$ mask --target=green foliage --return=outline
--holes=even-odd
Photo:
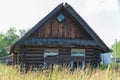
[[[100,69],[103,70],[108,68],[108,65],[102,64],[100,64]]]
[[[113,62],[112,62],[110,66],[111,70],[113,67],[116,71],[117,70],[120,68],[120,64]]]
[[[19,38],[19,37],[16,33],[16,29],[15,28],[11,28],[7,31],[6,36],[7,37],[5,37],[7,41],[6,41],[8,45],[11,45],[15,43]]]
[[[6,51],[9,47],[15,43],[19,38],[20,37],[21,37],[29,30],[21,29],[23,30],[19,30],[19,37],[16,33],[16,29],[15,28],[11,28],[4,34],[5,33],[0,33],[0,57],[3,56],[4,56],[8,55]]]
[[[14,28],[10,28],[7,32],[6,34],[0,33],[0,56],[4,56],[8,54],[7,53],[6,51],[9,47],[10,46],[14,44],[19,38],[19,37],[16,33],[16,29]]]
[[[1,55],[6,54],[6,52],[5,48],[7,45],[6,41],[5,36],[4,34],[0,33],[0,56],[3,56]]]
[[[115,57],[115,46],[117,46],[117,52],[116,57],[119,58],[120,58],[120,41],[118,41],[116,45],[114,43],[112,46],[113,53],[113,57]]]
[[[108,69],[109,66],[109,69],[119,70],[120,68],[120,64],[113,62],[112,63],[107,65],[103,64],[100,64],[100,70],[104,70]]]

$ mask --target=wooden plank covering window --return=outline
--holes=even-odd
[[[67,55],[69,56],[65,55],[63,56],[59,55],[61,56],[52,57],[48,57],[44,59],[46,63],[58,63],[64,61],[83,61],[84,59],[84,57],[80,56],[71,56]]]

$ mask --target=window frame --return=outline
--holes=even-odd
[[[57,15],[56,19],[57,17],[57,19],[60,23],[64,21],[65,19],[65,17],[63,13],[59,13],[61,14]]]
[[[47,56],[55,56],[59,55],[59,50],[57,49],[45,49],[44,52],[44,58],[47,58]],[[47,68],[48,66],[48,65],[44,60],[44,67]]]
[[[82,61],[82,69],[86,68],[85,67],[85,49],[71,49],[71,56],[83,56],[84,57],[84,61]],[[71,61],[71,67],[72,69],[74,65],[74,61]],[[79,66],[79,61],[77,61],[77,67],[79,67],[78,64]],[[80,53],[80,54],[79,55],[79,53]]]

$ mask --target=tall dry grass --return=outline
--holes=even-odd
[[[61,69],[57,68],[56,68],[53,70],[50,69],[46,70],[37,71],[25,73],[23,72],[21,73],[18,69],[14,69],[12,66],[0,65],[0,80],[120,80],[120,68],[117,68],[117,69],[113,67],[109,66],[108,68],[103,70],[99,69],[92,69],[88,68],[84,70],[78,69],[77,69],[73,71],[72,72],[69,68],[65,68],[67,67]]]

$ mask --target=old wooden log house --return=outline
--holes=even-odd
[[[30,66],[39,67],[52,67],[55,65],[61,65],[61,66],[65,64],[70,66],[72,68],[80,67],[85,68],[87,64],[89,64],[96,67],[97,66],[99,65],[101,60],[100,58],[100,54],[103,53],[112,51],[106,46],[106,45],[99,37],[90,27],[81,17],[70,5],[66,3],[64,5],[63,3],[59,5],[45,17],[39,22],[30,30],[21,38],[12,46],[10,52],[14,55],[13,58],[13,65],[21,65],[21,69],[26,67],[29,68]]]

